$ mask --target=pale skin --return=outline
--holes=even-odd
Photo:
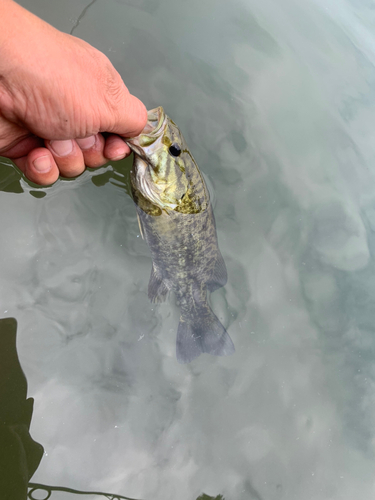
[[[122,138],[138,135],[147,123],[147,113],[144,104],[130,93],[119,75],[106,56],[85,42],[75,37],[61,32],[32,14],[11,0],[0,0],[0,156],[11,159],[30,180],[41,185],[53,184],[60,177],[76,177],[87,167],[98,167],[110,160],[119,160],[129,155],[131,151]]]

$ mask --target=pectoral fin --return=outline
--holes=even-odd
[[[140,218],[137,212],[137,218],[140,231],[140,232],[142,239],[145,239],[144,236],[142,225]]]
[[[158,303],[164,302],[168,293],[168,289],[162,279],[157,275],[153,265],[151,272],[150,280],[148,287],[148,296],[151,302]]]

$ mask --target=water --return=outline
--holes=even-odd
[[[219,243],[230,274],[228,285],[211,296],[213,307],[234,341],[237,353],[228,359],[202,356],[188,366],[176,364],[175,339],[179,311],[173,300],[157,307],[148,302],[147,291],[151,262],[147,245],[140,238],[134,207],[124,187],[129,162],[125,161],[39,191],[4,166],[1,171],[0,314],[18,318],[17,351],[28,382],[28,394],[36,399],[30,435],[44,446],[46,452],[32,481],[85,490],[107,491],[146,500],[195,500],[200,494],[223,495],[228,500],[331,500],[373,499],[375,491],[375,390],[375,256],[374,108],[375,102],[375,12],[370,1],[271,0],[213,1],[111,0],[90,2],[48,2],[23,0],[23,5],[61,29],[85,39],[108,55],[132,90],[150,109],[161,104],[182,130],[199,165],[214,186]]]

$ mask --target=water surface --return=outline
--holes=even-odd
[[[23,0],[22,4],[57,27],[81,37],[107,54],[131,89],[150,109],[161,104],[181,129],[199,165],[213,184],[219,243],[230,274],[227,286],[212,295],[213,308],[235,342],[236,355],[224,359],[203,355],[187,366],[176,364],[175,341],[179,313],[173,299],[156,307],[146,297],[151,264],[148,247],[140,237],[134,206],[125,189],[128,160],[88,173],[73,181],[59,181],[51,188],[35,189],[1,162],[0,314],[18,318],[18,352],[35,404],[31,434],[46,450],[33,481],[86,490],[108,491],[146,500],[194,500],[203,492],[233,500],[333,500],[373,499],[375,491],[375,362],[375,236],[374,127],[375,85],[375,11],[368,1],[273,0],[197,1],[154,0],[58,1]]]

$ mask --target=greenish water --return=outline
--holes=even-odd
[[[193,500],[203,493],[213,496],[221,494],[228,500],[333,500],[373,499],[375,491],[375,363],[375,166],[374,126],[375,86],[375,12],[371,3],[364,1],[276,0],[197,1],[147,0],[111,0],[90,2],[22,0],[23,5],[61,29],[81,37],[104,52],[120,72],[130,90],[144,101],[148,109],[161,105],[181,129],[199,166],[213,184],[219,245],[228,268],[229,284],[212,295],[212,305],[236,345],[236,355],[226,358],[203,356],[183,367],[175,360],[175,340],[179,311],[173,300],[156,307],[147,300],[147,288],[152,261],[146,243],[141,239],[133,203],[126,191],[127,160],[41,190],[30,185],[3,161],[0,173],[0,316],[18,318],[17,352],[28,382],[28,395],[36,399],[30,433],[46,450],[32,481],[84,490],[107,491],[144,500]]]

